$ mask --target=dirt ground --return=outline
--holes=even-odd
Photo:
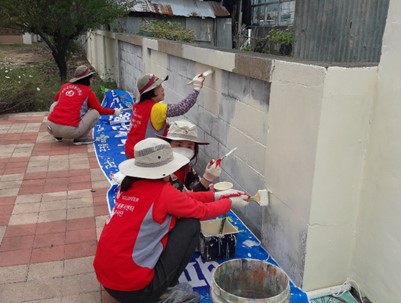
[[[6,63],[15,65],[38,64],[53,60],[50,51],[45,45],[39,44],[40,45],[35,45],[31,47],[27,46],[16,47],[10,46],[4,46],[0,47],[0,53],[3,58],[3,61]]]
[[[58,74],[58,69],[53,58],[50,50],[44,42],[41,42],[30,45],[22,45],[17,46],[11,45],[1,45],[0,48],[0,63],[8,65],[19,66],[35,66],[40,68],[45,65],[47,68],[51,67],[51,70]],[[73,73],[73,72],[78,65],[85,64],[89,63],[84,57],[80,56],[74,55],[69,60],[67,64],[69,68],[69,72]]]

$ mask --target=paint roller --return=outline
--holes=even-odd
[[[200,74],[200,76],[206,77],[214,73],[215,72],[211,69],[208,70]],[[192,80],[188,82],[187,85],[192,84],[193,81]]]
[[[271,191],[266,189],[260,189],[262,190],[258,190],[256,194],[252,196],[250,196],[249,201],[253,201],[257,203],[261,206],[268,206],[269,202],[270,195]]]

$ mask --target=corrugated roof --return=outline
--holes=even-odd
[[[131,10],[133,12],[146,12],[159,14],[172,16],[199,17],[205,18],[206,17],[212,17],[210,18],[230,16],[230,15],[226,8],[220,4],[216,2],[207,2],[192,0],[169,0],[171,1],[163,0],[138,0]]]

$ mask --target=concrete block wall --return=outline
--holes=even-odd
[[[324,212],[325,207],[337,202],[331,197],[333,188],[325,184],[338,184],[342,199],[338,213],[350,212],[349,218],[356,218],[358,198],[352,190],[352,185],[358,187],[357,180],[362,179],[363,147],[367,141],[368,117],[372,110],[372,99],[369,94],[374,95],[375,70],[330,68],[323,66],[279,60],[271,57],[211,49],[173,42],[119,34],[112,34],[118,42],[119,55],[118,86],[136,93],[135,83],[143,73],[154,73],[161,77],[168,74],[170,78],[165,84],[167,103],[178,103],[193,89],[187,83],[196,74],[211,68],[216,72],[206,80],[196,105],[184,116],[197,125],[201,138],[210,142],[209,146],[201,148],[200,157],[197,167],[201,173],[209,160],[221,156],[234,147],[238,147],[237,151],[225,160],[220,180],[232,181],[237,188],[254,194],[258,189],[269,188],[272,192],[270,204],[267,208],[251,203],[239,215],[258,237],[296,284],[308,290],[337,284],[340,280],[345,281],[349,273],[352,252],[349,245],[354,227],[348,221],[339,226],[337,221],[326,222],[328,214]],[[327,244],[327,235],[331,244],[340,247],[343,239],[347,239],[347,256],[331,259],[334,255],[326,250],[318,250],[319,243]],[[322,260],[330,260],[331,266],[339,268],[336,274],[329,274],[322,280],[318,273]],[[348,171],[346,177],[339,168],[334,175],[325,171],[336,167],[337,160],[343,163],[358,163]],[[332,111],[336,113],[348,113],[338,121],[347,121],[347,127],[336,127]],[[336,147],[336,139],[344,150],[340,153],[330,152],[326,146]],[[346,83],[359,83],[354,87],[349,84],[341,95],[341,79],[346,79]],[[358,136],[362,140],[356,149],[353,145]],[[109,37],[110,33],[98,31],[96,35]],[[88,52],[89,61],[97,57]],[[333,163],[330,167],[325,163]]]

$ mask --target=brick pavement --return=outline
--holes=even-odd
[[[97,282],[92,265],[98,238],[107,215],[106,192],[110,185],[98,165],[93,145],[76,146],[69,142],[56,142],[45,130],[46,113],[25,113],[0,116],[0,302],[9,303],[27,302],[32,303],[115,303]]]

